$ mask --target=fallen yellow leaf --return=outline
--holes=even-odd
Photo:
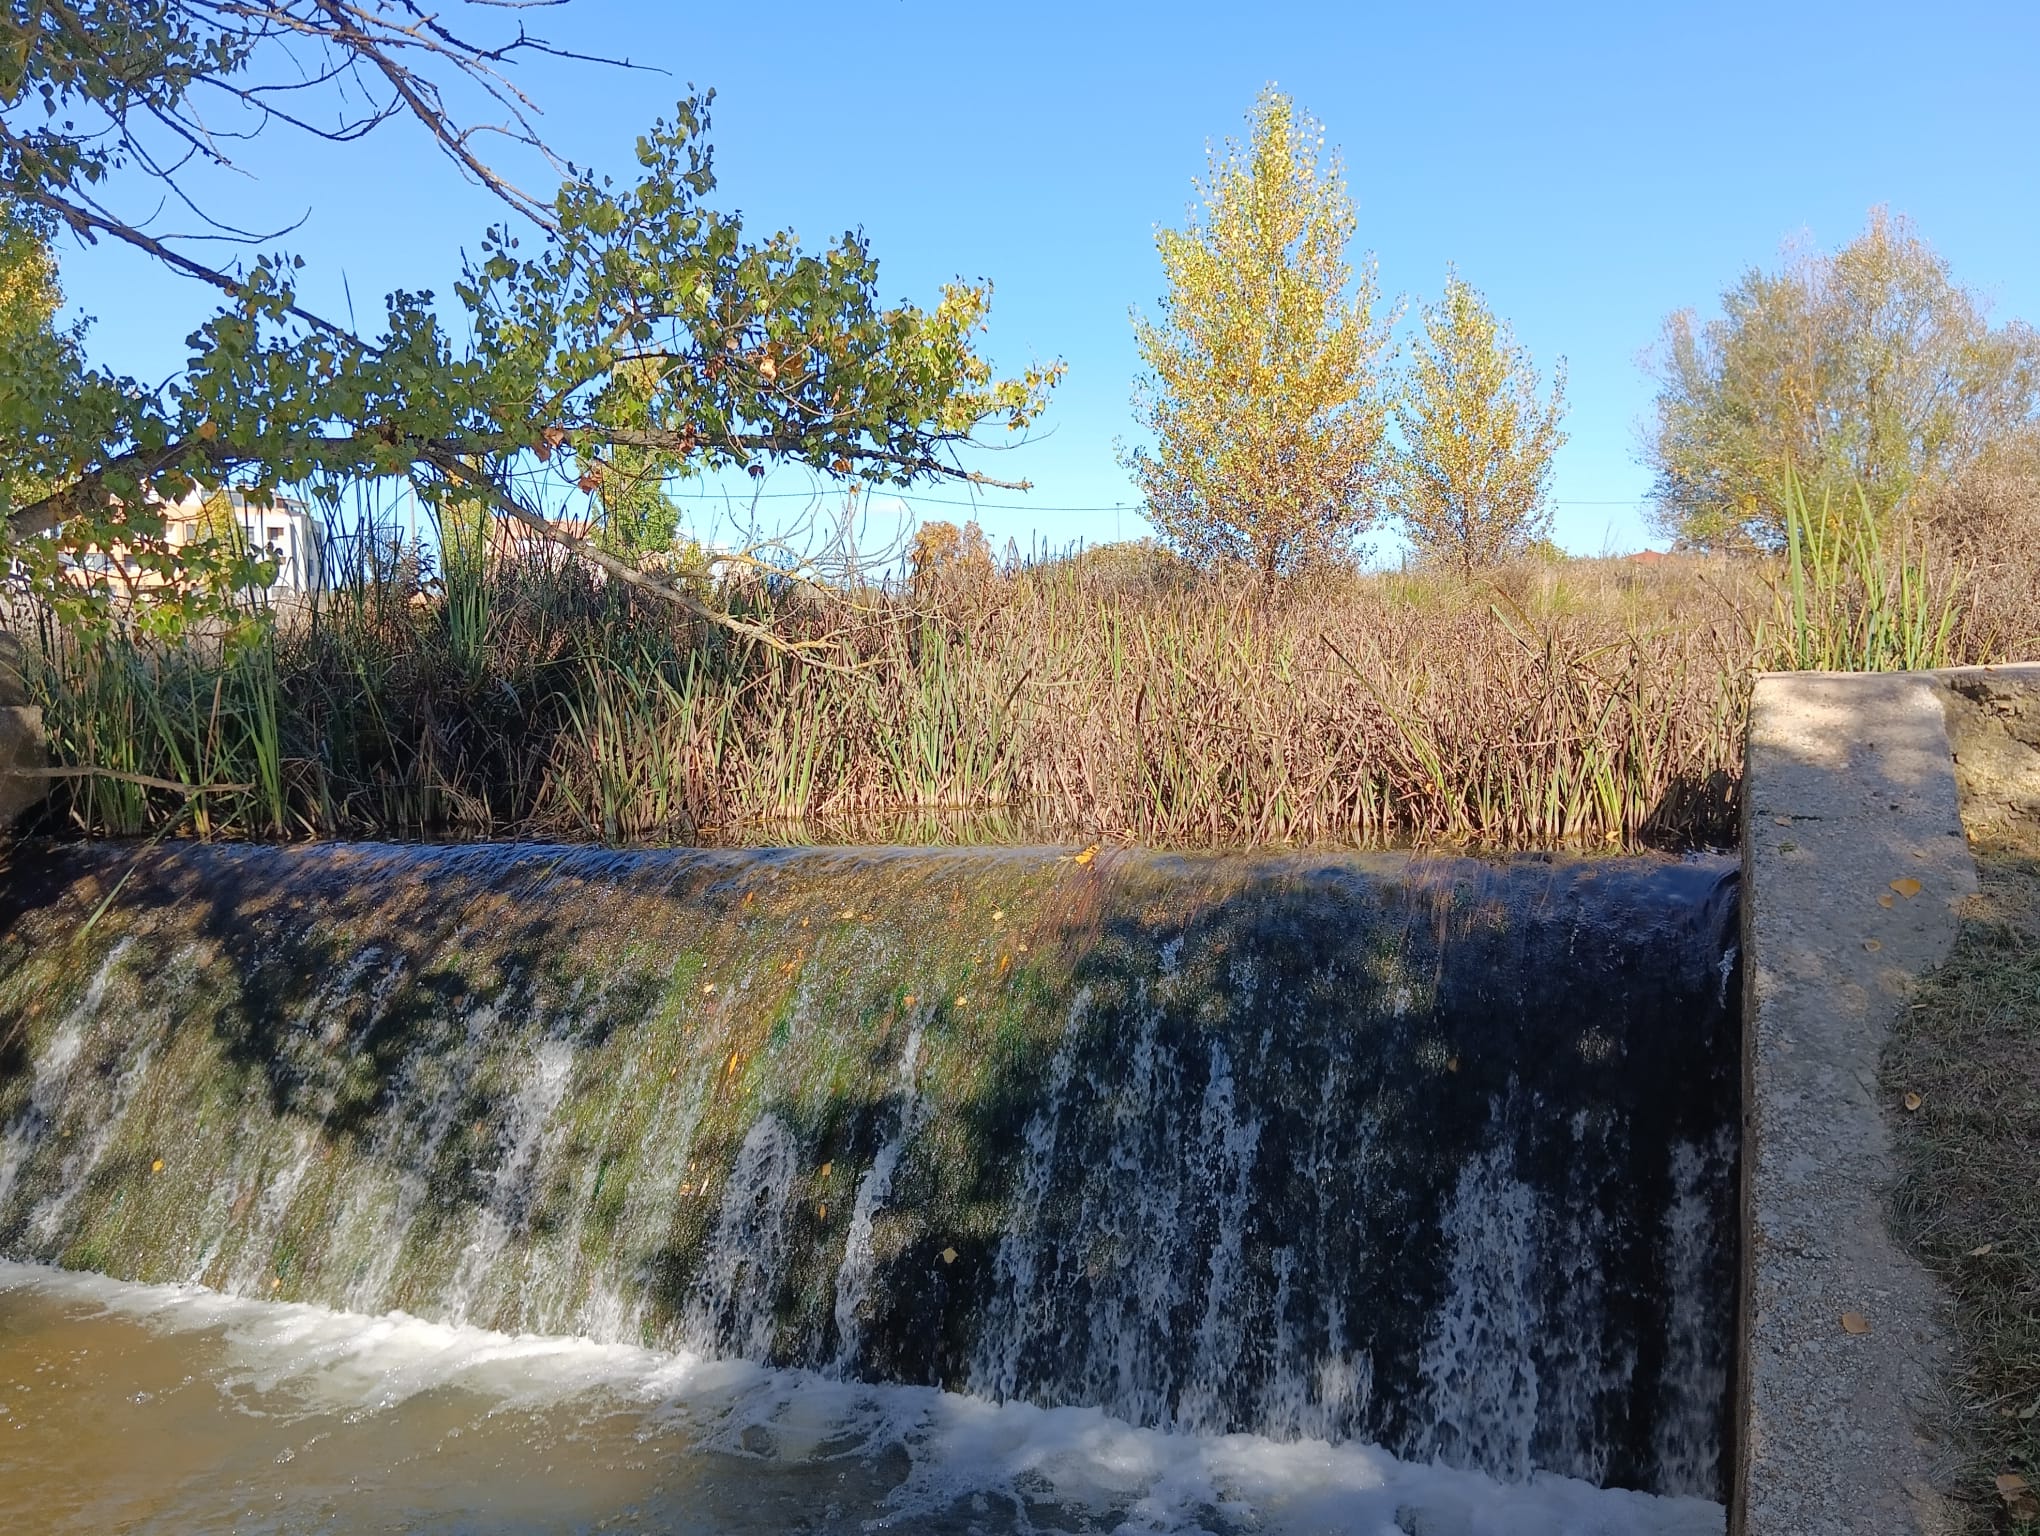
[[[1888,894],[1881,894],[1877,899],[1877,903],[1881,908],[1889,909],[1894,906],[1894,896]]]
[[[964,1007],[968,1004],[968,996],[965,994],[960,994],[956,996],[954,1006],[960,1009]]]
[[[1881,941],[1874,938],[1863,940],[1863,948],[1869,952],[1877,952],[1881,950],[1883,946]]]
[[[1098,851],[1098,844],[1092,844],[1073,857],[1073,862],[1080,866],[1089,866],[1095,858]]]
[[[1910,1112],[1917,1112],[1923,1106],[1923,1097],[1915,1091],[1909,1091],[1903,1095],[1903,1106]]]
[[[1773,818],[1775,825],[1782,827],[1789,827],[1793,825],[1792,819],[1789,817],[1781,816]]]
[[[163,1171],[165,1164],[163,1159],[159,1158],[153,1161],[151,1168],[151,1173],[159,1173]]]
[[[945,1247],[940,1256],[945,1265],[952,1265],[958,1256],[958,1252],[952,1247]]]
[[[903,1007],[910,1009],[916,1005],[917,999],[915,994],[908,994],[903,997]]]
[[[992,914],[992,921],[995,923],[1002,921],[1005,915],[1002,909],[995,909]]]
[[[818,1220],[826,1221],[828,1210],[827,1203],[821,1203],[818,1208]]]
[[[819,1171],[819,1176],[825,1179],[829,1178],[831,1174],[833,1165],[832,1161],[822,1164]]]
[[[1896,879],[1890,882],[1890,888],[1907,899],[1915,898],[1922,891],[1922,883],[1917,879],[1909,876]]]
[[[1844,1312],[1841,1317],[1841,1325],[1844,1331],[1853,1335],[1867,1334],[1871,1329],[1870,1321],[1862,1314],[1855,1312]]]
[[[280,1277],[272,1277],[271,1286],[272,1291],[279,1289],[282,1283]]]
[[[1996,1475],[1995,1484],[1998,1492],[2008,1498],[2029,1491],[2029,1485],[2024,1477],[2017,1473],[2007,1472]]]

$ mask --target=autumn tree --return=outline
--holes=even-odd
[[[1792,251],[1778,271],[1750,270],[1722,296],[1721,315],[1702,324],[1689,310],[1671,316],[1652,360],[1659,388],[1645,456],[1656,477],[1652,495],[1659,529],[1691,547],[1774,548],[1782,540],[1781,486],[1789,467],[1806,487],[1810,504],[1853,504],[1858,488],[1874,513],[1883,516],[1917,490],[1931,491],[1961,477],[2000,441],[2040,421],[2040,337],[2022,323],[1991,326],[1984,300],[1954,280],[1948,263],[1902,218],[1878,208],[1859,237],[1835,253]]]
[[[75,335],[60,329],[55,323],[62,301],[55,258],[47,240],[47,221],[9,199],[0,198],[0,419],[56,392],[71,378],[78,366]],[[51,486],[34,473],[34,457],[7,452],[10,445],[0,442],[0,510],[47,493]]]
[[[49,488],[4,508],[8,552],[38,588],[75,604],[94,595],[61,575],[65,552],[115,539],[147,561],[175,564],[158,509],[198,485],[235,484],[257,499],[300,486],[330,497],[350,483],[401,482],[429,506],[474,503],[718,624],[736,621],[598,541],[575,535],[568,515],[627,482],[792,461],[839,480],[907,486],[932,477],[996,484],[958,458],[981,429],[1021,430],[1042,410],[1058,364],[998,379],[977,347],[991,298],[986,285],[950,285],[931,308],[880,300],[876,261],[857,233],[809,250],[787,231],[757,236],[715,202],[707,93],[689,96],[637,143],[637,177],[624,184],[551,158],[531,128],[531,106],[507,74],[520,53],[567,53],[525,32],[471,38],[464,25],[502,25],[505,7],[471,0],[429,10],[409,1],[78,0],[0,12],[0,180],[36,216],[87,241],[120,240],[221,293],[224,306],[196,330],[186,368],[163,387],[88,367],[0,394],[0,457]],[[297,259],[268,253],[229,267],[130,208],[172,201],[189,217],[198,197],[179,178],[192,160],[222,164],[246,135],[276,129],[348,141],[408,121],[507,207],[507,221],[485,231],[446,308],[424,290],[393,293],[376,328],[342,325],[299,300]],[[530,148],[558,191],[532,192],[477,155],[477,145],[505,141]]]
[[[991,547],[980,526],[973,519],[960,526],[943,519],[923,522],[916,531],[908,551],[910,588],[917,597],[926,597],[943,588],[980,586],[994,575],[994,562]]]
[[[1548,539],[1552,512],[1546,495],[1553,456],[1567,438],[1559,425],[1564,409],[1564,368],[1561,360],[1548,395],[1540,397],[1540,382],[1532,360],[1475,289],[1450,271],[1442,300],[1422,310],[1421,330],[1392,409],[1402,443],[1393,461],[1391,504],[1416,550],[1424,557],[1457,565],[1465,572],[1493,564]]]
[[[1250,116],[1250,137],[1211,155],[1199,205],[1185,228],[1156,234],[1167,286],[1158,320],[1135,316],[1135,335],[1146,371],[1136,385],[1135,415],[1154,440],[1125,459],[1144,493],[1151,522],[1173,548],[1204,565],[1241,564],[1257,573],[1264,597],[1279,579],[1312,562],[1344,555],[1372,521],[1382,467],[1386,408],[1379,382],[1390,323],[1376,317],[1378,299],[1371,257],[1355,274],[1346,254],[1358,223],[1337,152],[1326,155],[1322,128],[1272,86],[1261,94]]]

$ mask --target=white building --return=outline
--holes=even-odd
[[[302,501],[277,495],[268,506],[251,503],[241,491],[231,488],[226,494],[234,523],[248,547],[279,562],[277,572],[268,589],[273,592],[306,593],[321,589],[326,578],[325,545],[321,523]],[[195,491],[182,500],[164,506],[167,540],[173,549],[207,536],[206,491]]]

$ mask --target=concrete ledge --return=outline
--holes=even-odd
[[[1896,1246],[1887,1229],[1885,1200],[1897,1173],[1877,1085],[1880,1053],[1914,978],[1946,957],[1976,877],[1964,835],[1951,721],[1972,754],[1984,752],[1960,701],[2005,715],[2009,696],[2040,698],[2040,668],[1983,668],[1900,675],[1779,674],[1758,679],[1752,700],[1744,795],[1745,1120],[1739,1414],[1741,1441],[1730,1523],[1737,1536],[1938,1536],[1956,1523],[1940,1495],[1952,1458],[1931,1436],[1952,1361],[1944,1298],[1932,1276]]]

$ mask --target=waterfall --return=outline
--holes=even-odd
[[[1737,1100],[1734,875],[1728,861],[1107,853],[1081,863],[1056,849],[721,851],[349,846],[19,849],[0,899],[0,1257],[487,1329],[563,1334],[1105,1413],[1142,1429],[1352,1442],[1516,1481],[1546,1471],[1644,1491],[1720,1496],[1731,1329]]]
[[[917,1021],[910,1029],[897,1074],[897,1107],[890,1131],[858,1185],[842,1259],[835,1280],[834,1316],[838,1334],[837,1369],[847,1372],[855,1369],[866,1319],[864,1312],[875,1274],[873,1224],[875,1213],[889,1201],[896,1171],[911,1139],[920,1131],[922,1101],[915,1081],[923,1026]]]

